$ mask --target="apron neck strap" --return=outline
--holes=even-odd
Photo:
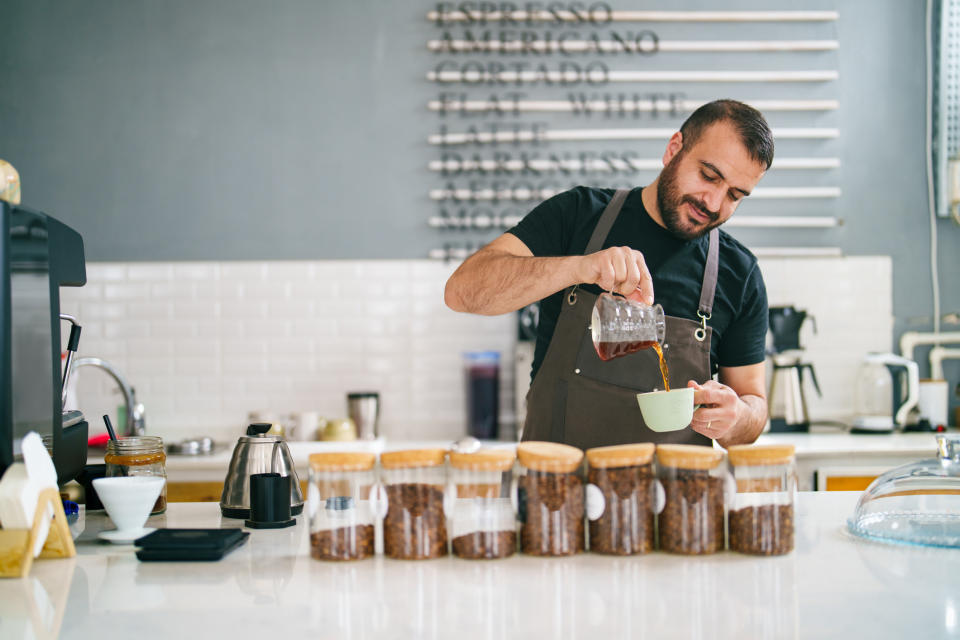
[[[626,199],[630,192],[628,189],[618,189],[614,194],[606,208],[604,209],[584,252],[584,256],[600,250],[622,207]]]
[[[707,256],[702,283],[698,314],[702,318],[709,318],[711,314],[715,295],[718,273],[719,251],[719,230],[715,228],[709,232],[708,239],[709,243]]]

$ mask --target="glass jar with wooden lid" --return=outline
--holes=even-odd
[[[108,441],[104,459],[106,476],[154,476],[166,479],[165,463],[166,459],[162,438],[155,436],[130,436]],[[164,513],[167,505],[167,487],[165,481],[163,487],[151,511],[151,515]]]
[[[707,446],[675,444],[663,444],[656,447],[658,477],[664,492],[664,506],[658,517],[659,548],[665,551],[683,554],[709,554],[722,550],[724,546],[725,486],[727,475],[723,462],[723,452]]]
[[[516,518],[510,496],[513,466],[516,456],[512,449],[481,449],[473,453],[451,452],[449,456],[450,494],[452,505],[450,530],[453,554],[459,557],[474,559],[487,559],[508,557],[516,552]]]
[[[542,556],[561,556],[575,554],[585,549],[584,528],[584,497],[580,471],[583,455],[580,449],[559,443],[530,441],[520,443],[516,451],[520,464],[518,482],[518,518],[521,524],[521,549],[523,553]]]
[[[387,557],[402,559],[425,559],[447,555],[447,528],[444,507],[444,494],[446,482],[446,449],[416,449],[381,453],[380,459],[386,506],[383,522],[384,553]]]
[[[588,467],[586,492],[586,511],[589,523],[590,551],[607,554],[628,555],[650,552],[654,546],[654,525],[657,483],[653,468],[654,443],[639,443],[592,448],[586,451]]]
[[[327,452],[310,454],[309,459],[308,511],[312,557],[319,560],[357,560],[373,556],[375,551],[374,513],[371,504],[371,493],[375,485],[375,454],[362,452]]]
[[[797,486],[795,463],[795,449],[793,445],[741,445],[728,448],[729,467],[736,484],[736,491],[730,508],[728,525],[730,549],[743,553],[758,555],[783,555],[793,550],[795,526],[794,516]]]

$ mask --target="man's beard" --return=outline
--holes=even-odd
[[[686,240],[690,240],[700,237],[721,224],[719,212],[713,212],[700,200],[689,195],[681,194],[677,185],[677,171],[682,153],[674,157],[661,172],[657,187],[657,205],[662,219],[668,231],[676,236]],[[698,209],[709,218],[710,222],[702,224],[694,222],[692,228],[688,219],[680,210],[684,203],[688,203]]]

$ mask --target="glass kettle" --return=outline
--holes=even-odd
[[[652,347],[656,343],[663,344],[665,336],[665,314],[660,304],[649,305],[605,292],[597,297],[592,312],[590,329],[594,347],[601,360],[608,360]]]
[[[858,536],[883,542],[942,547],[960,548],[960,434],[938,434],[937,439],[937,458],[925,460],[901,466],[882,474],[864,491],[857,505],[854,515],[848,522],[849,531]]]

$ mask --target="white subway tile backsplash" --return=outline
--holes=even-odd
[[[104,286],[103,291],[104,300],[118,300],[122,301],[146,298],[150,296],[150,285],[139,283],[137,284],[108,284]]]
[[[264,280],[266,276],[267,264],[262,262],[226,262],[219,265],[220,276],[222,280],[253,281]]]
[[[345,394],[352,390],[380,390],[382,403],[381,430],[390,437],[453,439],[465,429],[465,377],[462,353],[492,349],[501,352],[501,419],[514,419],[514,350],[516,329],[514,313],[489,318],[451,312],[443,303],[443,284],[457,266],[434,261],[322,261],[89,264],[87,287],[62,289],[63,312],[76,312],[84,328],[80,354],[106,357],[131,379],[148,410],[148,430],[173,439],[203,432],[230,442],[239,434],[250,410],[315,410],[328,417],[346,416]],[[889,350],[892,346],[892,265],[887,257],[761,260],[771,305],[793,304],[816,317],[818,333],[809,324],[802,333],[807,359],[815,364],[824,395],[811,401],[811,413],[818,419],[849,415],[852,404],[849,391],[862,355],[870,350]],[[116,406],[117,396],[108,380],[83,386],[84,401],[91,406]]]
[[[132,323],[126,322],[122,323],[116,322],[105,322],[103,325],[103,338],[110,340],[118,340],[136,338],[144,338],[148,336],[149,332],[149,328],[146,322]]]
[[[218,280],[220,275],[220,265],[216,263],[196,262],[185,262],[173,264],[173,279],[177,281],[190,280],[196,280],[206,283]]]
[[[261,282],[248,282],[244,284],[244,296],[249,299],[266,300],[268,301],[280,298],[290,298],[291,284],[284,281],[263,281]]]
[[[292,323],[284,320],[270,318],[272,319],[249,319],[243,321],[241,329],[243,335],[252,338],[270,339],[277,338],[283,338],[289,336]]]
[[[170,281],[173,275],[173,264],[144,263],[127,265],[127,279],[132,282],[143,281]]]
[[[86,265],[87,282],[100,282],[123,281],[127,279],[127,266],[123,264],[99,263],[91,263]]]
[[[176,355],[174,362],[174,371],[178,376],[218,375],[222,372],[220,359],[215,357],[187,357]]]

